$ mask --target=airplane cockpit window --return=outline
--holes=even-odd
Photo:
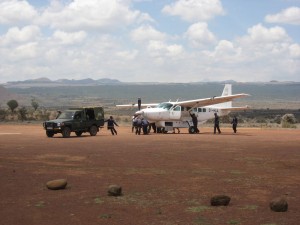
[[[174,107],[173,111],[181,111],[181,106],[178,105]]]
[[[156,107],[159,108],[165,109],[169,110],[173,105],[174,104],[168,103],[161,103]]]

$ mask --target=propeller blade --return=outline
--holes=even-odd
[[[142,110],[141,109],[141,98],[138,98],[138,111]]]

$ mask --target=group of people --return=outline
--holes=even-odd
[[[136,115],[132,117],[132,132],[135,132],[136,135],[140,135],[142,131],[144,135],[145,135],[149,134],[151,127],[151,126],[148,121],[144,118],[142,118],[138,116],[136,116]]]
[[[151,125],[145,118],[141,118],[138,116],[133,116],[132,119],[132,132],[135,132],[136,135],[140,135],[142,130],[144,135],[150,134],[149,133],[152,126],[153,129],[156,133],[156,129],[155,124]],[[107,122],[107,129],[109,129],[110,130],[112,135],[117,135],[117,132],[113,125],[119,126],[118,125],[115,121],[112,116],[107,120],[104,121]],[[215,135],[217,130],[220,135],[221,131],[219,125],[220,124],[219,117],[216,112],[215,114],[214,112],[214,133]],[[197,116],[193,113],[189,113],[192,118],[193,127],[195,132],[196,133],[200,133],[200,130],[198,128],[198,121]],[[236,133],[237,132],[237,128],[238,120],[236,116],[234,116],[231,123],[234,133]],[[179,128],[176,128],[178,132],[179,134],[180,132]],[[172,132],[175,133],[175,127]]]
[[[214,133],[215,135],[217,130],[220,135],[221,133],[221,131],[219,125],[220,121],[219,120],[219,115],[218,117],[217,113],[214,113],[215,118],[214,119]],[[232,125],[232,127],[235,134],[237,132],[237,128],[238,120],[236,116],[234,115],[231,123]]]

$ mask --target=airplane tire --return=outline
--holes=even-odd
[[[195,132],[195,128],[192,126],[188,128],[190,129],[188,130],[190,134],[194,134]]]

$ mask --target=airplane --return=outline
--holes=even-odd
[[[228,115],[232,111],[236,111],[245,110],[249,109],[249,106],[237,107],[232,107],[232,100],[239,98],[246,97],[250,95],[244,93],[236,94],[232,94],[232,84],[225,84],[223,91],[221,96],[208,98],[199,99],[183,101],[169,102],[158,103],[142,104],[140,98],[138,99],[138,103],[122,105],[115,105],[118,107],[138,107],[138,111],[134,115],[146,119],[150,123],[155,123],[156,127],[162,129],[164,132],[173,131],[174,128],[188,128],[189,133],[192,134],[196,132],[193,125],[191,114],[196,114],[198,121],[198,125],[205,123],[209,119],[214,118],[214,113],[216,113],[220,116]],[[147,107],[142,109],[141,107]]]

